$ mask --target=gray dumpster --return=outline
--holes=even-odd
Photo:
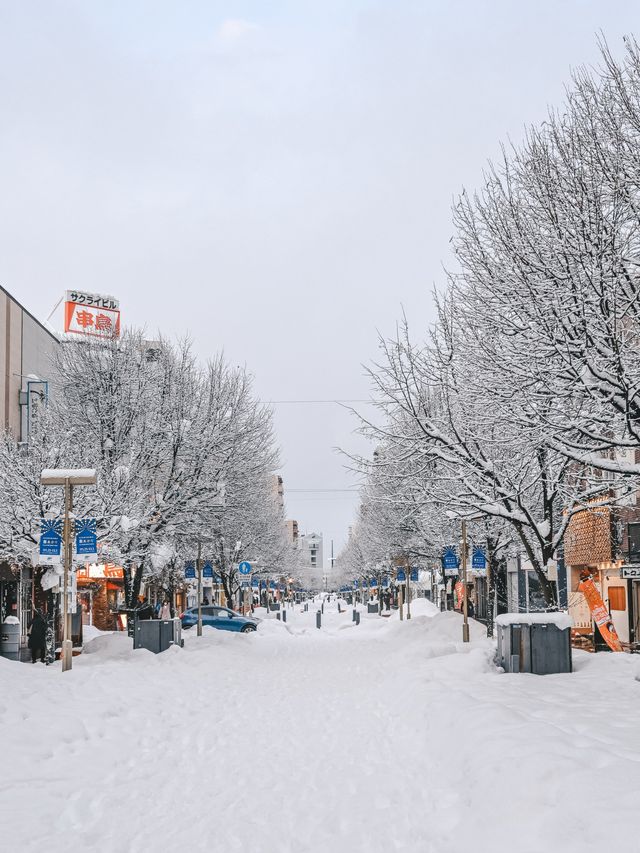
[[[13,660],[19,660],[19,655],[21,628],[19,620],[16,617],[10,616],[0,626],[0,656]]]
[[[181,623],[179,619],[159,620],[135,620],[134,631],[134,649],[144,648],[155,653],[159,653],[166,650],[172,645],[181,646]]]
[[[567,673],[572,671],[571,640],[571,618],[565,613],[529,613],[527,614],[503,614],[496,618],[497,644],[496,663],[507,672],[517,672],[539,674]]]
[[[379,611],[379,606],[377,602],[375,603],[368,603],[367,608],[367,612],[370,613],[378,613]]]

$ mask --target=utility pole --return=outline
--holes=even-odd
[[[407,619],[410,620],[411,618],[410,604],[411,600],[411,592],[410,583],[411,569],[408,565],[407,568],[406,580],[407,588]]]
[[[198,539],[197,564],[197,585],[198,607],[197,630],[197,636],[202,637],[202,560],[201,558],[202,544],[200,539]]]
[[[468,643],[469,639],[468,608],[467,568],[467,523],[466,519],[462,519],[462,571],[463,593],[463,642]]]

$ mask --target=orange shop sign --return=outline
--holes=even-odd
[[[111,564],[89,564],[78,569],[76,574],[79,580],[104,579],[124,579],[124,573],[122,567]]]
[[[120,313],[118,300],[111,297],[77,291],[67,291],[64,309],[64,332],[93,336],[119,337],[120,331]]]

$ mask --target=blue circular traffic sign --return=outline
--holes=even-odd
[[[244,561],[239,563],[238,569],[241,575],[248,575],[251,571],[251,565],[248,561]]]

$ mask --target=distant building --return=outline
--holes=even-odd
[[[272,487],[274,495],[277,499],[279,505],[281,509],[284,509],[284,491],[283,478],[278,475],[273,475],[272,480]]]
[[[298,538],[301,557],[301,566],[311,569],[312,576],[317,570],[321,575],[323,571],[323,539],[321,534],[314,533],[302,534]]]
[[[292,547],[297,548],[299,543],[299,533],[298,522],[295,520],[287,520],[286,525],[288,540]]]

